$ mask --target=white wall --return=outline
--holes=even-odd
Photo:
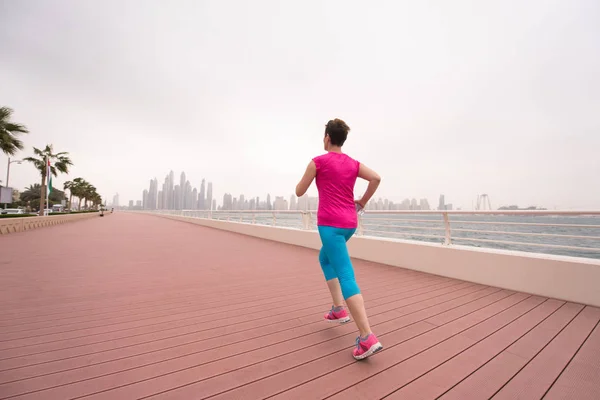
[[[446,246],[435,244],[378,238],[354,237],[348,243],[350,253],[352,257],[487,285],[596,306],[600,306],[600,260],[588,259],[475,248],[463,246]],[[273,227],[213,220],[161,215],[163,217],[184,221],[204,226],[319,250],[321,245],[317,232],[278,227]]]

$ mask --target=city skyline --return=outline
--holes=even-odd
[[[202,178],[199,190],[192,184],[183,170],[179,176],[179,183],[175,185],[175,173],[172,169],[165,177],[162,189],[158,191],[158,182],[157,178],[150,179],[149,188],[143,190],[141,199],[129,199],[129,208],[133,203],[135,208],[147,210],[163,209],[168,210],[271,210],[316,210],[318,206],[318,195],[306,194],[304,196],[298,197],[293,194],[289,196],[266,193],[265,197],[257,196],[247,196],[243,193],[236,196],[226,190],[223,195],[221,201],[213,196],[213,183]],[[440,194],[436,206],[432,206],[428,198],[406,197],[399,202],[376,194],[366,205],[366,210],[462,210],[477,210],[480,206],[480,198],[485,198],[487,202],[481,210],[491,206],[491,197],[485,193],[477,195],[477,201],[473,200],[466,207],[447,202],[446,194]],[[515,202],[504,204],[497,204],[490,209],[517,207]],[[118,204],[120,196],[117,192],[113,197],[111,205]],[[530,204],[525,206],[537,208],[541,205]],[[355,187],[356,199],[360,198]]]

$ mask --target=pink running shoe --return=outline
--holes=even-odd
[[[333,305],[332,307],[328,314],[325,314],[324,318],[327,322],[332,323],[338,323],[342,324],[346,323],[350,321],[350,318],[346,309],[342,308],[337,311],[335,307]]]
[[[376,334],[371,333],[365,338],[357,337],[356,342],[356,347],[353,351],[353,355],[356,360],[361,360],[366,358],[376,353],[383,349],[383,347],[375,335]]]

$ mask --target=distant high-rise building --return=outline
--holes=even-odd
[[[419,206],[416,199],[414,197],[411,201],[410,205],[410,209],[413,210],[419,210]]]
[[[423,210],[430,210],[430,206],[428,200],[426,198],[422,198],[420,201],[420,209]]]
[[[179,207],[181,200],[182,194],[182,190],[180,186],[179,185],[175,185],[174,187],[173,204],[175,208],[173,209],[177,210],[180,209]]]
[[[212,182],[208,182],[207,187],[206,196],[206,200],[204,201],[205,207],[205,209],[215,209],[216,202],[213,202],[213,191]]]
[[[446,209],[445,204],[445,196],[442,194],[441,193],[439,200],[438,210],[444,210]]]
[[[199,209],[198,198],[198,191],[195,187],[192,192],[192,199],[193,209]]]
[[[128,208],[131,209],[132,209],[134,205],[134,201],[133,200],[129,200],[129,203]]]
[[[138,209],[141,209],[142,205],[142,201],[138,200],[136,202],[136,206],[134,206]]]
[[[289,209],[292,210],[296,210],[297,208],[296,196],[295,195],[291,195],[289,205]]]
[[[165,179],[165,181],[162,186],[161,197],[161,205],[162,203],[161,209],[168,209],[169,205],[168,200],[168,175]]]
[[[198,209],[203,210],[209,208],[209,203],[208,205],[205,196],[205,179],[202,179],[199,195],[198,202]]]
[[[176,209],[184,209],[185,204],[186,176],[185,172],[182,172],[180,176],[180,181],[179,185],[180,191],[180,196],[178,199],[177,205]]]
[[[215,210],[217,209],[216,200],[217,199],[213,199],[212,202],[212,208],[210,209]]]
[[[145,209],[151,209],[149,205],[149,194],[148,190],[145,189],[143,192],[142,199],[142,208]]]
[[[186,181],[183,192],[183,209],[195,209],[196,207],[192,203],[192,189],[191,185],[189,181]]]
[[[232,210],[233,208],[233,199],[231,194],[227,193],[225,193],[223,197],[222,210]]]
[[[113,197],[113,201],[112,206],[115,207],[115,208],[120,206],[119,198],[119,194],[117,192]]]
[[[158,199],[157,208],[158,209],[163,209],[163,192],[159,190],[157,198]]]
[[[288,204],[287,200],[285,200],[283,196],[276,196],[275,199],[273,206],[273,209],[282,211],[283,210],[287,210],[288,208]]]
[[[144,208],[154,210],[158,208],[158,182],[156,178],[155,178],[150,181],[150,185],[147,197],[147,201],[148,202],[144,203]]]
[[[267,198],[266,209],[268,210],[272,210],[272,207],[270,194],[267,194]]]
[[[168,209],[174,210],[175,208],[174,195],[175,197],[175,183],[174,172],[172,171],[171,170],[168,176],[168,192],[167,197],[168,205]]]
[[[305,194],[304,195],[298,198],[297,209],[297,210],[304,211],[308,211],[309,207],[308,200],[308,196],[309,195]]]

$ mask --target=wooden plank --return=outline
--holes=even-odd
[[[555,381],[594,328],[600,319],[600,308],[586,307],[574,320],[510,381],[492,398],[497,400],[508,399],[541,399]]]
[[[501,352],[495,357],[480,368],[472,370],[475,371],[439,398],[445,400],[461,400],[467,398],[475,400],[489,399],[493,395],[516,374],[557,335],[563,330],[584,307],[578,304],[568,303],[509,347]]]
[[[600,399],[600,324],[597,324],[593,331],[567,367],[547,393],[544,399],[549,400],[565,399],[592,400]]]
[[[518,340],[529,333],[561,307],[565,303],[555,300],[549,300],[508,324],[499,330],[486,337],[484,333],[467,332],[463,334],[475,340],[482,339],[473,345],[459,352],[443,363],[439,363],[445,356],[443,347],[449,345],[451,341],[435,347],[407,362],[402,363],[394,367],[407,369],[406,380],[398,379],[398,385],[408,384],[403,386],[388,397],[390,399],[408,398],[413,399],[429,399],[436,398]],[[578,310],[571,310],[570,317],[574,316]],[[467,398],[472,399],[471,392]],[[418,374],[419,378],[415,379]]]

